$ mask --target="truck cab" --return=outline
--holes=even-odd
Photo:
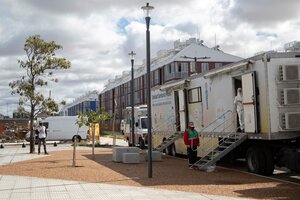
[[[135,132],[136,134],[135,139],[136,137],[136,143],[141,147],[139,148],[144,148],[146,143],[147,143],[148,124],[148,117],[146,116],[139,116],[136,123],[135,124],[136,128]]]
[[[147,143],[148,122],[147,111],[147,106],[143,105],[139,106],[134,107],[134,111],[133,113],[134,117],[133,119],[134,121],[132,123],[132,108],[127,106],[124,110],[124,138],[128,143],[129,146],[136,145],[141,147],[139,148],[144,148]],[[133,137],[132,130],[134,128],[134,144],[132,141],[132,135]],[[133,124],[134,127],[132,127]]]

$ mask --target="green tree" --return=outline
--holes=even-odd
[[[100,125],[102,121],[105,121],[110,119],[111,117],[108,113],[101,111],[91,111],[87,113],[79,113],[77,122],[76,123],[78,124],[79,128],[85,125],[89,127],[92,127],[92,158],[94,159],[95,138],[95,126],[98,122]]]
[[[24,50],[26,54],[26,58],[23,60],[18,60],[19,65],[21,69],[25,71],[25,75],[20,77],[20,79],[10,82],[9,85],[12,90],[11,94],[13,95],[17,94],[20,95],[19,106],[25,108],[29,108],[30,117],[30,153],[34,153],[35,133],[33,128],[34,124],[34,120],[40,113],[51,114],[58,111],[58,104],[50,97],[46,98],[41,91],[42,91],[42,88],[48,86],[48,81],[57,82],[59,81],[53,77],[53,71],[61,69],[68,69],[71,65],[70,61],[69,61],[64,58],[58,58],[55,53],[57,50],[62,49],[62,46],[57,44],[53,41],[46,41],[42,39],[39,35],[35,35],[27,38],[24,46]]]

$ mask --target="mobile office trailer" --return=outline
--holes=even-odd
[[[223,67],[203,74],[193,76],[188,79],[173,82],[153,89],[152,94],[152,115],[154,123],[153,144],[158,145],[173,132],[184,132],[188,121],[193,121],[196,128],[201,134],[201,143],[198,153],[198,157],[206,157],[208,153],[226,154],[230,152],[232,156],[246,158],[249,171],[261,174],[272,174],[275,165],[284,166],[292,170],[300,171],[300,52],[268,52]],[[233,103],[237,88],[243,88],[243,98],[245,133],[239,133],[235,107]],[[233,132],[237,135],[245,135],[246,139],[237,144],[238,148],[233,148],[226,152],[216,152],[220,148],[220,141],[229,136]],[[186,148],[181,137],[167,148],[172,148],[172,152],[186,154]],[[168,126],[162,125],[160,121],[167,121]]]
[[[66,140],[72,140],[75,134],[80,139],[78,140],[85,139],[86,139],[88,131],[88,127],[83,125],[80,129],[79,127],[76,123],[79,117],[75,116],[54,116],[52,117],[48,117],[43,120],[43,124],[46,126],[47,130],[47,140],[61,140],[59,141]]]
[[[144,148],[147,143],[147,134],[148,130],[147,121],[147,105],[142,105],[134,107],[134,122],[132,123],[132,117],[131,112],[132,114],[132,108],[130,107],[126,107],[123,112],[124,114],[124,135],[125,139],[128,143],[129,146],[132,146],[132,124],[134,125],[134,145],[138,145],[141,147],[139,148]]]

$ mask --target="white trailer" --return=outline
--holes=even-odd
[[[75,134],[78,138],[82,139],[86,139],[88,130],[88,126],[82,126],[80,129],[76,123],[79,117],[75,116],[54,116],[52,117],[48,117],[43,120],[43,124],[46,126],[47,130],[47,140],[60,140],[58,141],[67,140],[72,140]]]
[[[129,146],[132,146],[132,124],[134,125],[134,145],[138,145],[141,147],[139,148],[144,148],[147,143],[148,124],[147,109],[147,105],[142,105],[134,107],[134,122],[132,123],[132,117],[131,112],[132,114],[132,108],[130,107],[126,107],[123,112],[124,116],[124,137],[126,141],[127,141]]]
[[[300,52],[268,52],[223,67],[204,74],[192,76],[187,79],[173,82],[153,89],[152,96],[153,143],[154,147],[169,137],[169,131],[184,131],[188,121],[193,121],[197,130],[201,133],[201,144],[197,155],[214,161],[214,157],[208,157],[208,153],[225,156],[229,152],[236,157],[246,158],[249,171],[261,174],[272,174],[275,165],[284,166],[292,170],[300,171]],[[245,133],[239,133],[237,118],[233,102],[238,87],[243,89],[243,98]],[[226,153],[219,151],[221,142],[232,133],[235,133],[235,137],[241,137],[238,148],[227,149]],[[172,152],[186,154],[185,146],[182,144],[184,139],[180,138],[173,143]],[[169,119],[178,126],[163,126],[156,123],[157,117],[172,113],[173,117],[166,117],[161,123],[167,123]],[[157,106],[157,96],[162,97],[159,102],[171,102],[165,105]]]

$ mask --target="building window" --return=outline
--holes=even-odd
[[[201,88],[202,87],[199,87],[195,88],[188,90],[188,93],[189,103],[195,103],[200,102],[202,101]]]
[[[201,72],[203,73],[209,70],[209,64],[207,63],[201,63]]]
[[[215,68],[219,68],[223,66],[223,64],[221,63],[215,63]]]
[[[181,67],[181,63],[178,63],[178,72],[180,73],[182,71]]]

